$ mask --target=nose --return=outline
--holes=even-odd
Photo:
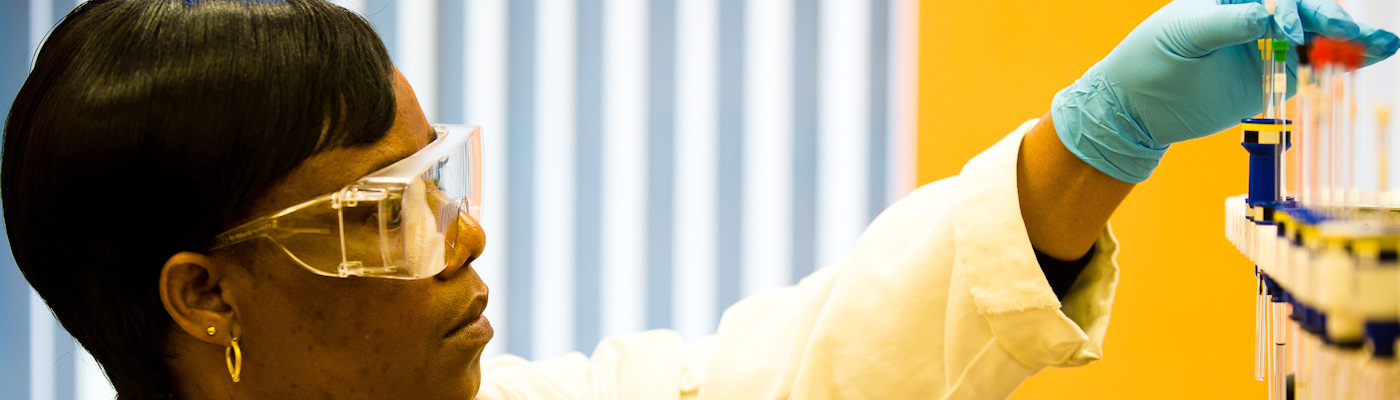
[[[457,208],[456,216],[444,234],[446,256],[445,256],[446,268],[435,277],[442,280],[449,279],[470,262],[480,256],[484,250],[485,240],[485,234],[477,220],[470,215],[468,207],[464,204]]]

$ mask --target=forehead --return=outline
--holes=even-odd
[[[265,215],[338,190],[383,166],[406,157],[427,145],[435,138],[435,133],[427,122],[409,84],[396,70],[394,84],[395,88],[396,108],[394,123],[384,137],[370,145],[330,149],[309,157],[279,181],[270,187],[249,211],[250,217]]]

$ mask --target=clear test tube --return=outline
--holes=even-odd
[[[1313,394],[1312,398],[1319,399],[1333,399],[1331,384],[1335,378],[1335,366],[1331,363],[1332,349],[1324,343],[1319,338],[1314,345],[1316,357],[1314,373]]]
[[[1267,310],[1266,306],[1267,298],[1262,279],[1256,278],[1256,310],[1255,365],[1254,376],[1257,381],[1263,381],[1265,377],[1266,356],[1267,326],[1265,322]]]
[[[1265,343],[1264,353],[1265,352],[1264,362],[1265,364],[1264,371],[1265,369],[1266,387],[1268,388],[1270,400],[1283,400],[1275,395],[1278,390],[1276,377],[1279,372],[1275,369],[1274,356],[1270,343],[1272,343],[1273,319],[1273,311],[1271,306],[1266,305],[1266,322],[1264,339]]]
[[[1293,400],[1298,400],[1302,397],[1301,390],[1304,386],[1306,368],[1303,362],[1303,355],[1302,346],[1304,338],[1299,321],[1304,318],[1304,310],[1298,305],[1304,302],[1307,277],[1307,271],[1310,267],[1308,245],[1308,235],[1304,234],[1306,221],[1299,221],[1292,236],[1298,239],[1290,246],[1291,258],[1289,272],[1289,287],[1290,300],[1288,308],[1290,318],[1285,321],[1290,337],[1286,346],[1288,370],[1293,378],[1292,385]],[[1293,317],[1299,318],[1294,321]]]
[[[1294,394],[1295,400],[1305,400],[1309,394],[1307,390],[1309,386],[1309,368],[1307,352],[1307,338],[1303,332],[1300,324],[1292,324],[1294,340],[1290,342],[1290,353],[1294,356],[1290,359],[1293,365],[1294,377]]]
[[[1366,53],[1365,49],[1359,42],[1347,41],[1338,41],[1337,52],[1337,64],[1339,64],[1338,79],[1339,92],[1338,99],[1341,103],[1336,112],[1345,114],[1337,115],[1333,122],[1341,124],[1338,128],[1343,132],[1348,145],[1346,173],[1350,189],[1348,193],[1353,200],[1359,202],[1360,192],[1356,179],[1356,172],[1358,167],[1355,162],[1357,132],[1356,127],[1356,120],[1358,109],[1356,84],[1354,71],[1360,68]]]
[[[1344,206],[1344,172],[1342,171],[1345,158],[1343,140],[1335,128],[1334,121],[1338,104],[1337,97],[1338,68],[1336,64],[1326,60],[1318,60],[1315,56],[1314,60],[1318,61],[1316,72],[1317,87],[1314,118],[1320,144],[1326,147],[1320,167],[1325,172],[1321,177],[1323,187],[1327,193],[1327,205],[1331,210],[1336,210]]]
[[[1365,53],[1363,47],[1356,43],[1322,38],[1316,41],[1311,59],[1322,70],[1319,74],[1319,81],[1324,98],[1320,101],[1322,112],[1327,121],[1321,121],[1333,137],[1333,144],[1339,148],[1333,152],[1334,157],[1333,164],[1337,170],[1333,177],[1339,180],[1332,184],[1341,191],[1341,205],[1348,207],[1356,206],[1360,198],[1355,179],[1355,136],[1354,124],[1356,113],[1354,74],[1350,72],[1359,68]]]
[[[1378,180],[1377,191],[1377,206],[1382,207],[1391,207],[1391,200],[1389,190],[1389,162],[1388,158],[1389,148],[1388,132],[1390,116],[1390,105],[1383,103],[1376,106],[1375,112],[1376,124],[1377,176]]]
[[[1383,398],[1391,399],[1396,398],[1400,398],[1400,361],[1391,360],[1385,364],[1381,372],[1381,381],[1383,386],[1382,393]]]
[[[1385,375],[1387,362],[1374,358],[1368,358],[1363,361],[1364,369],[1362,373],[1364,377],[1362,399],[1383,400],[1390,398],[1386,396],[1386,388]]]
[[[1336,112],[1341,113],[1331,120],[1334,130],[1341,134],[1343,149],[1343,174],[1344,198],[1345,204],[1353,210],[1360,203],[1359,196],[1360,192],[1357,188],[1357,132],[1354,128],[1354,123],[1357,118],[1357,100],[1355,88],[1355,76],[1342,69],[1334,80],[1337,90],[1337,105]]]
[[[1329,384],[1332,382],[1334,369],[1330,362],[1331,358],[1331,349],[1320,340],[1316,340],[1313,345],[1315,357],[1314,375],[1312,384],[1313,390],[1312,398],[1317,399],[1331,399],[1331,388]]]
[[[1295,167],[1299,190],[1298,199],[1299,204],[1308,207],[1316,206],[1317,164],[1317,154],[1318,148],[1315,130],[1312,125],[1313,121],[1311,114],[1313,107],[1311,78],[1313,73],[1310,64],[1300,63],[1297,74],[1298,91],[1297,96],[1299,108],[1298,113],[1298,122],[1295,126],[1295,134],[1298,138],[1297,162]]]
[[[1345,361],[1345,355],[1340,348],[1333,346],[1325,346],[1326,362],[1332,371],[1326,383],[1326,398],[1331,399],[1348,399],[1346,387],[1349,380],[1350,374],[1349,368]]]
[[[1320,350],[1320,338],[1309,336],[1307,344],[1307,356],[1309,368],[1308,381],[1307,385],[1308,389],[1306,397],[1309,399],[1322,399],[1325,397],[1320,397],[1322,383],[1320,381],[1322,367],[1322,356]]]
[[[1271,39],[1270,43],[1269,84],[1270,103],[1272,107],[1269,117],[1280,121],[1286,119],[1287,79],[1286,59],[1290,44],[1287,39]]]
[[[1394,398],[1387,395],[1388,389],[1394,383],[1387,383],[1388,365],[1394,363],[1394,359],[1385,359],[1362,353],[1357,355],[1358,374],[1358,398],[1365,400],[1382,400]]]
[[[1287,125],[1287,68],[1286,63],[1290,42],[1285,39],[1270,39],[1269,64],[1269,90],[1271,109],[1271,113],[1267,118],[1273,119],[1275,124],[1282,125]],[[1279,201],[1288,201],[1288,172],[1286,152],[1291,140],[1284,140],[1275,146],[1276,170],[1276,175],[1278,182]],[[1287,132],[1286,128],[1281,130]]]
[[[1394,314],[1395,300],[1388,297],[1395,294],[1396,286],[1396,275],[1381,255],[1383,246],[1393,240],[1384,236],[1357,238],[1352,241],[1351,248],[1356,260],[1352,267],[1351,302],[1347,305],[1361,313],[1361,320],[1365,322],[1377,322]],[[1377,399],[1375,391],[1378,387],[1371,370],[1371,354],[1380,349],[1373,349],[1366,351],[1351,351],[1349,363],[1353,366],[1352,379],[1354,383],[1353,398],[1360,399]],[[1362,340],[1377,338],[1363,330]]]
[[[1299,192],[1298,203],[1305,207],[1318,207],[1317,174],[1318,154],[1319,148],[1312,113],[1315,108],[1313,95],[1315,88],[1313,81],[1314,72],[1311,56],[1311,45],[1305,42],[1298,44],[1296,54],[1298,61],[1296,77],[1297,89],[1296,95],[1298,108],[1296,115],[1297,122],[1294,129],[1298,139],[1298,149],[1295,153],[1297,162],[1297,177]]]
[[[1279,385],[1278,377],[1281,373],[1277,367],[1277,356],[1273,351],[1273,338],[1276,333],[1276,327],[1275,322],[1277,316],[1272,304],[1268,304],[1266,314],[1266,332],[1265,337],[1266,347],[1265,366],[1268,392],[1269,390],[1269,400],[1283,400],[1281,387]]]
[[[1310,87],[1307,114],[1308,124],[1304,129],[1311,130],[1318,146],[1317,175],[1318,202],[1330,212],[1340,206],[1338,161],[1339,149],[1336,136],[1332,130],[1331,120],[1335,106],[1333,84],[1336,72],[1335,50],[1336,44],[1331,40],[1324,38],[1316,38],[1309,46],[1309,58],[1314,84]]]
[[[1331,78],[1328,98],[1331,104],[1328,108],[1331,114],[1328,119],[1334,140],[1333,142],[1337,148],[1335,154],[1334,164],[1338,169],[1336,186],[1339,194],[1339,205],[1349,211],[1353,204],[1351,194],[1353,186],[1352,175],[1353,158],[1351,154],[1354,150],[1354,142],[1350,136],[1347,127],[1346,115],[1347,105],[1345,100],[1347,96],[1345,74],[1339,66],[1335,64],[1329,67]]]
[[[1332,210],[1340,206],[1338,162],[1339,148],[1336,137],[1333,133],[1331,124],[1332,110],[1334,106],[1332,99],[1332,68],[1324,64],[1319,64],[1315,78],[1317,82],[1311,119],[1318,145],[1318,181],[1319,195],[1322,205]]]
[[[1356,358],[1357,351],[1339,348],[1338,351],[1341,376],[1335,386],[1338,399],[1359,399],[1359,391],[1358,378],[1361,372],[1356,363],[1357,357]]]
[[[1274,389],[1271,393],[1271,397],[1277,399],[1285,399],[1285,390],[1287,383],[1287,375],[1285,369],[1285,347],[1287,343],[1287,331],[1284,323],[1287,319],[1286,303],[1282,302],[1271,302],[1273,324],[1271,328],[1273,340],[1272,339],[1273,363],[1272,368],[1274,372],[1271,385]]]
[[[1261,77],[1262,99],[1263,109],[1261,114],[1261,118],[1273,118],[1275,114],[1274,105],[1273,87],[1274,81],[1273,77],[1275,67],[1272,61],[1272,32],[1268,38],[1258,40],[1258,47],[1261,53]]]
[[[1320,206],[1327,208],[1334,207],[1333,190],[1335,170],[1333,163],[1334,148],[1324,110],[1326,102],[1323,88],[1325,83],[1321,71],[1315,70],[1314,78],[1315,82],[1310,89],[1310,107],[1306,110],[1308,122],[1305,128],[1309,130],[1313,145],[1313,184],[1316,202]]]

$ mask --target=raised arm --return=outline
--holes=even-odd
[[[1085,255],[1115,209],[1135,184],[1147,179],[1170,144],[1217,133],[1262,110],[1261,59],[1255,42],[1272,32],[1296,45],[1304,39],[1304,32],[1364,41],[1369,65],[1395,53],[1400,41],[1394,34],[1351,21],[1351,16],[1331,0],[1279,0],[1273,17],[1260,1],[1177,0],[1163,7],[1132,31],[1111,53],[1054,98],[1050,112],[1024,138],[1017,167],[1018,196],[1029,239],[1036,250],[1066,261]],[[1294,88],[1295,57],[1290,51],[1289,88]]]
[[[1081,160],[1067,150],[1058,137],[1048,113],[1023,139],[1017,164],[1017,188],[1022,215],[1032,245],[1042,253],[1061,260],[1072,260],[1080,258],[1090,250],[1111,215],[1135,185],[1113,178]]]

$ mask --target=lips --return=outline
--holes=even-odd
[[[491,339],[494,333],[487,318],[482,315],[487,303],[487,296],[483,294],[473,298],[466,310],[455,322],[452,328],[447,333],[445,337],[451,339],[460,339],[476,344],[483,345]]]

